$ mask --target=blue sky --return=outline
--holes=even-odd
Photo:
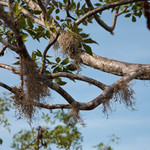
[[[135,91],[136,111],[131,111],[122,104],[117,104],[114,107],[115,111],[110,114],[108,119],[102,112],[102,107],[100,106],[94,110],[90,111],[80,112],[86,124],[85,128],[79,125],[83,134],[84,138],[83,147],[84,150],[95,150],[91,147],[102,141],[103,142],[107,143],[110,135],[114,134],[119,137],[120,137],[120,141],[119,145],[113,145],[115,150],[149,150],[150,134],[150,100],[150,81],[141,81],[135,80],[131,83],[134,83],[133,88]],[[92,45],[93,52],[98,55],[114,59],[136,63],[150,64],[150,32],[146,27],[146,22],[145,18],[138,19],[136,23],[132,23],[129,19],[126,19],[121,16],[118,20],[116,28],[113,36],[108,33],[95,23],[91,24],[87,27],[84,27],[84,31],[90,33],[91,37],[99,43],[99,45]],[[94,98],[99,95],[101,91],[95,87],[88,84],[82,82],[78,82],[74,84],[68,80],[70,82],[64,87],[76,100],[84,102],[88,101]],[[4,129],[0,127],[0,137],[3,138],[4,142],[2,146],[0,146],[0,150],[10,150],[9,146],[11,141],[11,136],[15,133],[22,128],[29,128],[29,125],[27,124],[27,120],[18,120],[15,117],[15,113],[11,111],[8,116],[12,125],[12,133],[10,134]],[[83,66],[82,70],[80,74],[94,78],[106,84],[111,84],[120,78],[116,76],[101,72],[91,68]],[[1,81],[11,86],[15,85],[19,83],[19,78],[14,75],[9,71],[0,69],[0,81]],[[9,63],[14,62],[15,55],[11,51],[7,51],[7,55],[0,57],[0,63]],[[37,47],[42,50],[47,45],[47,41],[36,44],[29,42],[28,41],[27,45],[30,50],[31,51],[37,48]],[[63,102],[63,98],[52,91],[52,98],[51,103],[59,102]],[[104,18],[108,23],[111,23],[111,18],[106,14]],[[0,87],[0,94],[6,90]],[[50,55],[52,51],[51,49]]]

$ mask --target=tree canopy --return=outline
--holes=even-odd
[[[134,103],[134,92],[128,83],[134,79],[141,80],[150,80],[150,64],[138,64],[118,61],[110,58],[106,58],[96,55],[89,44],[98,44],[89,33],[83,32],[84,26],[87,26],[95,20],[100,26],[113,35],[114,30],[117,22],[117,18],[122,15],[130,20],[134,22],[143,15],[146,17],[147,22],[144,28],[150,29],[150,5],[148,0],[101,0],[92,2],[89,0],[82,1],[66,0],[61,1],[49,0],[45,1],[37,0],[9,0],[4,1],[0,0],[0,40],[2,47],[0,54],[1,57],[8,57],[6,52],[9,48],[15,55],[17,61],[13,64],[0,64],[0,68],[9,70],[14,74],[20,77],[20,85],[13,86],[0,82],[0,86],[6,89],[12,93],[12,102],[15,106],[21,116],[31,119],[38,108],[51,109],[71,109],[74,120],[80,121],[79,110],[92,110],[102,104],[104,108],[105,113],[110,106],[110,102],[113,100],[123,102],[127,107],[132,107]],[[102,90],[101,94],[88,102],[84,102],[74,99],[63,87],[67,82],[63,80],[64,77],[70,79],[70,82],[74,83],[78,80],[91,84]],[[81,70],[83,65],[118,76],[122,77],[112,84],[107,85],[102,82],[90,77],[84,76],[78,74]],[[46,96],[50,96],[50,89],[55,91],[64,98],[64,104],[48,104],[45,100]],[[35,41],[40,42],[41,39],[45,39],[50,42],[40,51],[37,46],[34,51],[27,49],[26,45],[27,41],[33,42]],[[112,25],[109,27],[101,17],[106,9],[111,14],[113,14]],[[63,55],[63,57],[47,55],[51,47]]]

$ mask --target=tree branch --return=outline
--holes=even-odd
[[[45,4],[43,3],[47,0],[44,1],[38,0],[37,1],[40,7],[44,14],[48,13],[47,12],[46,3]]]
[[[119,9],[118,7],[114,14],[113,21],[112,19],[112,24],[113,25],[109,26],[101,19],[100,18],[97,14],[94,14],[94,17],[98,24],[104,28],[106,30],[112,33],[113,35],[113,31],[115,27],[118,14]],[[94,9],[94,8],[90,0],[85,0],[88,6],[89,7],[93,9]]]
[[[18,53],[19,52],[21,57],[26,58],[30,58],[30,55],[29,55],[27,50],[22,39],[22,37],[18,28],[17,22],[7,15],[7,14],[4,10],[2,6],[0,5],[1,12],[0,15],[0,19],[2,19],[5,23],[6,24],[10,27],[10,28],[15,34],[16,39],[18,44],[18,49],[19,49]]]
[[[20,74],[20,70],[16,69],[16,68],[9,65],[4,64],[0,64],[0,68],[8,69],[9,70],[13,73],[16,74]]]
[[[40,73],[43,74],[45,70],[46,56],[47,53],[49,49],[57,40],[59,36],[59,34],[57,34],[55,38],[51,41],[49,42],[43,53],[42,64]]]
[[[108,87],[104,84],[98,81],[88,77],[75,74],[68,73],[64,72],[60,72],[58,73],[54,73],[49,75],[45,75],[48,77],[46,78],[52,79],[60,77],[65,77],[73,79],[75,79],[87,82],[90,84],[92,84],[103,90],[107,88]]]
[[[10,17],[14,20],[13,9],[13,0],[8,0],[8,5]]]
[[[55,83],[51,82],[50,83],[48,79],[46,83],[51,89],[52,89],[61,95],[69,104],[73,106],[75,103],[79,103],[73,99],[65,90]]]
[[[75,22],[76,19],[70,15],[70,11],[69,13],[70,7],[70,0],[68,0],[68,3],[65,8],[67,16],[68,17],[74,20]]]
[[[82,22],[87,18],[99,12],[103,11],[107,9],[112,8],[126,4],[130,4],[130,3],[143,1],[145,0],[122,0],[108,4],[104,4],[106,5],[101,6],[90,11],[85,14],[77,20],[74,22],[78,25]]]
[[[83,64],[91,67],[102,71],[105,72],[120,76],[123,76],[127,74],[133,70],[143,68],[147,68],[145,72],[140,76],[137,78],[135,79],[146,80],[150,80],[150,64],[138,64],[123,62],[112,59],[110,59],[93,54],[93,56],[90,55],[85,52],[82,52],[79,57],[80,57],[81,63],[83,63]]]
[[[7,49],[7,46],[3,46],[1,50],[0,51],[0,56],[3,56],[4,55],[4,51]]]
[[[72,109],[71,105],[67,104],[51,104],[53,105],[48,104],[38,103],[37,102],[35,103],[34,101],[33,105],[37,107],[48,109]]]
[[[0,81],[0,86],[4,88],[13,93],[14,93],[13,88],[12,88],[9,86],[1,82]]]
[[[106,88],[103,93],[91,101],[87,103],[80,103],[78,104],[79,108],[79,110],[90,110],[94,109],[101,104],[111,99],[114,93],[115,92],[116,92],[122,88],[122,85],[126,85],[128,83],[132,80],[143,74],[143,73],[145,69],[138,69],[136,70],[131,72],[120,79],[111,85]]]
[[[7,47],[12,50],[16,52],[17,54],[18,52],[18,48],[15,46],[11,44],[7,41],[1,37],[0,38],[0,42],[6,47]]]

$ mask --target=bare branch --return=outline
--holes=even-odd
[[[4,51],[7,49],[7,46],[3,46],[1,50],[0,51],[0,56],[3,56],[4,55]]]
[[[124,10],[116,15],[119,16],[125,12],[127,11],[128,7],[127,5]]]
[[[55,83],[51,82],[50,83],[48,79],[46,83],[51,89],[52,89],[61,95],[69,104],[73,106],[75,103],[79,103],[73,99],[65,90]]]
[[[0,64],[0,68],[8,69],[9,70],[13,73],[16,74],[20,74],[20,70],[16,69],[16,68],[9,65],[4,64]]]
[[[42,11],[39,5],[35,2],[31,0],[21,0],[24,2],[33,10],[36,11]]]
[[[12,88],[9,86],[1,82],[0,81],[0,86],[4,88],[13,93],[14,93],[13,88]]]
[[[106,88],[102,94],[97,97],[93,100],[87,103],[78,103],[79,109],[80,110],[90,110],[94,109],[101,104],[111,99],[114,93],[117,90],[121,89],[123,87],[120,85],[125,85],[131,81],[132,80],[136,78],[144,73],[144,69],[138,69],[136,70],[131,72],[120,79],[111,85]]]
[[[10,17],[13,19],[11,20],[14,20],[13,9],[13,0],[8,0],[8,5]]]
[[[49,49],[57,40],[59,36],[59,34],[57,34],[55,38],[51,41],[49,42],[43,53],[42,64],[41,70],[40,73],[43,74],[45,70],[46,56],[47,53]]]
[[[50,104],[36,103],[34,101],[33,105],[41,108],[50,109],[50,110],[53,109],[72,109],[71,105],[67,104],[54,104],[50,105]]]
[[[87,82],[90,84],[92,84],[103,90],[106,89],[107,86],[104,84],[94,79],[88,77],[75,74],[68,73],[64,72],[61,72],[52,74],[48,75],[45,75],[50,79],[52,79],[60,77],[65,77],[73,79],[75,79]]]
[[[67,18],[68,17],[74,20],[75,22],[76,19],[75,18],[71,16],[69,10],[70,12],[70,0],[68,0],[68,3],[65,8],[67,14]]]
[[[46,3],[45,4],[43,3],[47,0],[44,1],[38,0],[37,1],[44,14],[48,13],[47,12]]]
[[[81,61],[81,63],[82,63],[93,68],[100,70],[104,72],[105,72],[120,76],[123,76],[127,74],[133,70],[143,68],[147,68],[147,71],[142,75],[135,79],[146,80],[150,80],[150,64],[138,64],[130,63],[119,61],[112,59],[107,58],[95,55],[94,53],[93,56],[90,55],[85,52],[82,52],[79,57],[80,57]]]
[[[116,23],[117,18],[118,14],[117,16],[119,9],[118,7],[114,14],[113,21],[112,19],[112,24],[113,25],[109,26],[101,19],[100,18],[97,14],[94,14],[94,17],[98,24],[104,28],[106,30],[112,33],[113,34],[112,30],[113,31],[114,30]],[[85,0],[88,6],[89,7],[93,9],[94,9],[94,8],[90,0]]]
[[[143,1],[145,0],[122,0],[124,1],[121,0],[119,1],[108,4],[106,4],[97,8],[95,8],[95,9],[88,12],[81,17],[76,21],[74,22],[78,25],[82,22],[87,18],[99,12],[103,11],[107,9],[112,8],[126,4],[130,4],[130,3]]]

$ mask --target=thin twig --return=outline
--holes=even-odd
[[[76,19],[75,18],[71,16],[69,10],[70,12],[70,0],[68,0],[68,4],[66,6],[65,11],[66,9],[67,17],[68,17],[74,20],[75,22]]]
[[[0,51],[0,56],[4,56],[4,52],[7,48],[8,47],[4,45]]]
[[[119,16],[127,11],[128,7],[127,5],[124,10],[121,12],[116,15]]]
[[[55,38],[51,41],[49,42],[43,53],[42,64],[40,74],[43,74],[46,68],[45,66],[46,60],[46,55],[49,49],[57,40],[59,36],[59,34],[57,34]]]

